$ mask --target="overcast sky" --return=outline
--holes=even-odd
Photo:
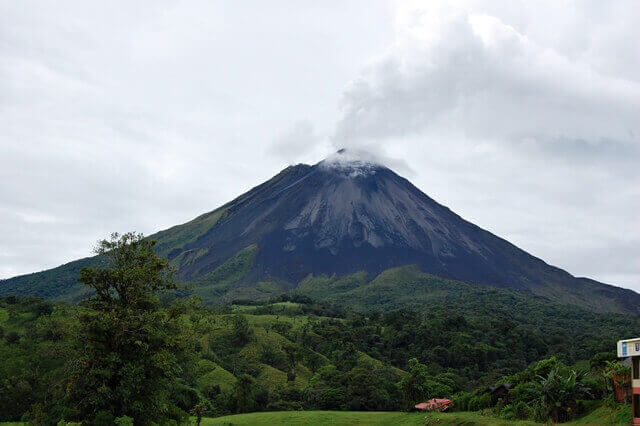
[[[208,212],[265,180],[293,162],[315,163],[342,146],[369,150],[432,197],[470,221],[569,272],[640,291],[640,5],[637,1],[570,1],[386,2],[366,1],[88,2],[41,2],[0,0],[0,278],[47,269],[89,254],[96,241],[114,231],[136,230],[149,234]]]

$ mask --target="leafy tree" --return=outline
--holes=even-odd
[[[346,409],[346,403],[348,402],[347,391],[341,382],[343,375],[334,365],[326,365],[321,368],[318,371],[310,381],[308,387],[305,392],[304,396],[306,404],[309,408],[322,409]]]
[[[306,357],[306,363],[309,368],[312,372],[312,373],[316,373],[318,370],[322,365],[323,361],[321,357],[317,354],[313,352],[310,352]]]
[[[252,335],[252,331],[249,325],[248,321],[244,315],[236,315],[232,317],[233,325],[233,333],[232,333],[234,344],[242,346],[248,342]]]
[[[299,348],[294,345],[283,345],[283,349],[287,356],[288,363],[287,376],[287,380],[291,382],[295,380],[296,374],[295,372],[296,362],[299,355]]]
[[[237,412],[248,412],[253,410],[254,402],[253,397],[255,381],[252,377],[246,374],[242,374],[238,379],[234,388],[233,397],[236,405],[234,411]]]
[[[613,351],[609,351],[607,352],[601,352],[596,354],[590,359],[589,363],[591,369],[604,369],[607,365],[607,361],[617,361],[617,354]]]
[[[408,363],[408,374],[400,381],[399,386],[403,396],[403,404],[406,409],[411,408],[415,403],[432,398],[448,396],[452,393],[452,389],[448,386],[435,381],[430,375],[427,366],[418,362],[417,358],[411,358]]]
[[[552,368],[546,377],[538,376],[533,389],[535,396],[533,403],[537,406],[543,418],[548,419],[555,423],[562,422],[572,419],[577,413],[577,400],[586,396],[590,396],[590,391],[584,383],[584,372],[572,370],[565,374],[557,367]]]
[[[344,345],[332,352],[331,356],[340,370],[347,371],[351,369],[357,365],[358,359],[358,353],[356,347],[351,343],[347,342]]]
[[[79,328],[75,341],[76,356],[69,365],[69,382],[67,387],[66,404],[74,409],[76,419],[106,418],[108,412],[112,417],[131,416],[136,423],[153,421],[163,422],[169,419],[180,420],[186,413],[171,402],[171,395],[181,371],[181,361],[186,361],[187,336],[182,331],[178,318],[181,312],[178,306],[162,310],[157,294],[177,288],[169,262],[157,256],[153,251],[154,241],[143,238],[142,234],[129,233],[122,235],[112,234],[111,239],[100,241],[95,251],[103,260],[102,265],[83,268],[79,281],[90,288],[94,294],[86,300],[78,318]]]
[[[50,315],[53,311],[53,306],[51,303],[45,302],[41,302],[36,305],[34,310],[37,316],[48,315]]]
[[[397,402],[396,387],[397,377],[388,375],[381,371],[372,370],[371,368],[357,367],[350,371],[343,377],[342,381],[347,393],[348,409],[357,411],[364,410],[393,410],[398,408]]]
[[[196,417],[196,425],[199,426],[201,425],[201,423],[203,416],[206,411],[206,407],[204,403],[199,403],[194,407],[193,412],[193,413]]]

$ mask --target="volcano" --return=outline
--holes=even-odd
[[[150,236],[157,241],[157,251],[175,264],[180,279],[192,283],[196,292],[211,302],[227,301],[233,296],[259,297],[295,289],[304,279],[321,276],[339,278],[360,273],[363,285],[389,269],[411,265],[421,271],[437,277],[473,284],[516,290],[562,303],[580,306],[599,311],[640,313],[640,295],[632,291],[574,276],[531,255],[503,239],[467,221],[432,199],[405,179],[381,164],[352,155],[349,151],[341,150],[315,165],[300,164],[288,167],[269,180],[226,204],[189,222]],[[33,294],[48,297],[71,297],[78,294],[77,271],[93,261],[90,257],[44,272],[17,277],[0,282],[0,294]]]

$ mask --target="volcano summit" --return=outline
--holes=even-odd
[[[431,279],[453,280],[474,285],[516,290],[528,295],[599,311],[640,313],[640,295],[632,291],[573,276],[529,254],[510,243],[467,221],[432,199],[405,179],[375,161],[354,156],[349,151],[341,150],[313,166],[301,164],[288,167],[269,180],[221,207],[184,224],[176,226],[151,236],[158,241],[157,251],[171,260],[182,280],[192,283],[192,290],[213,304],[238,297],[249,298],[265,297],[298,288],[314,294],[314,285],[325,286],[327,290],[357,293],[359,288],[370,285],[381,274],[390,274],[389,269],[396,268],[413,271],[402,275],[404,281],[419,282],[427,273]],[[47,297],[72,299],[79,294],[75,278],[80,268],[97,260],[88,258],[44,272],[17,277],[0,282],[0,294],[33,294]]]

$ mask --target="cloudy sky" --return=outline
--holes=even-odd
[[[501,1],[455,2],[299,1],[41,2],[0,0],[0,278],[41,270],[90,254],[95,241],[114,231],[138,230],[147,234],[182,223],[229,200],[295,162],[315,163],[340,147],[362,148],[376,155],[431,196],[467,219],[567,271],[640,291],[640,42],[640,4],[636,1]]]

